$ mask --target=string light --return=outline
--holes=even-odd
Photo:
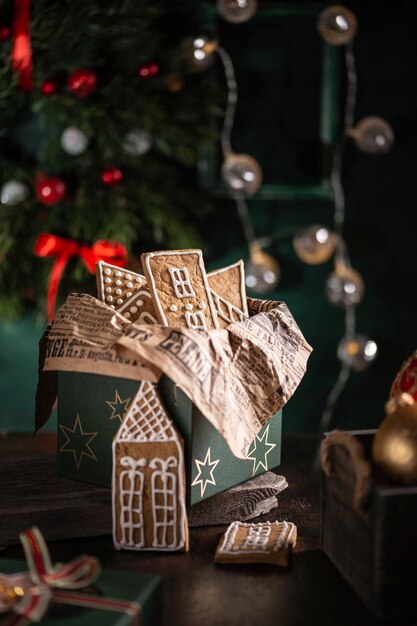
[[[358,150],[371,154],[384,153],[391,149],[394,141],[394,133],[388,122],[375,116],[364,118],[355,125],[355,112],[358,84],[353,41],[357,32],[357,19],[352,11],[341,5],[334,5],[325,8],[318,17],[317,28],[326,43],[343,48],[347,83],[342,132],[333,149],[330,179],[334,202],[333,229],[320,224],[313,225],[295,233],[291,231],[271,233],[264,237],[256,237],[246,200],[259,188],[262,178],[261,166],[249,155],[234,154],[231,138],[238,99],[238,89],[232,60],[226,50],[220,45],[215,46],[209,51],[217,54],[223,66],[227,87],[227,101],[220,141],[223,157],[222,176],[236,205],[249,252],[249,261],[247,265],[247,286],[259,293],[266,293],[277,286],[280,276],[280,269],[277,261],[263,250],[278,239],[292,235],[294,248],[301,261],[312,264],[324,263],[334,254],[334,270],[326,280],[326,292],[329,302],[345,309],[344,332],[337,349],[337,355],[341,363],[339,375],[328,396],[319,426],[319,433],[328,430],[331,425],[336,404],[349,379],[351,370],[362,371],[374,361],[378,352],[377,344],[364,335],[356,333],[356,306],[362,301],[364,294],[364,282],[359,273],[352,268],[348,248],[343,236],[345,223],[345,194],[342,178],[344,157],[347,141],[353,140]],[[218,2],[218,9],[225,19],[220,6],[226,6],[227,2]],[[241,2],[232,1],[230,6],[239,7]]]

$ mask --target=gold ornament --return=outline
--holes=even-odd
[[[354,141],[358,149],[363,152],[370,154],[382,154],[390,151],[394,142],[394,132],[390,124],[382,118],[375,116],[368,116],[359,121],[354,128],[348,130],[347,133]]]
[[[217,0],[217,9],[222,18],[226,20],[227,22],[236,24],[245,22],[251,19],[255,14],[257,10],[257,0]]]
[[[340,5],[333,5],[325,8],[320,14],[317,21],[317,28],[319,33],[326,43],[337,46],[344,45],[353,40],[357,32],[357,19],[353,12],[344,6]]]
[[[258,189],[262,182],[262,171],[258,162],[252,156],[245,154],[241,154],[230,153],[226,157],[221,169],[222,177],[232,191],[241,191],[247,196],[253,195]]]
[[[377,357],[378,348],[376,342],[363,335],[355,335],[349,338],[345,337],[339,342],[337,353],[338,358],[344,363],[346,363],[356,371],[363,371],[369,367]]]
[[[407,394],[403,394],[397,398],[395,403],[386,404],[387,412],[391,411],[380,425],[374,438],[372,449],[372,459],[384,476],[396,483],[408,484],[417,482],[417,403]]]
[[[167,77],[165,82],[167,90],[173,93],[175,93],[183,90],[184,86],[184,81],[182,77],[180,75],[176,74],[172,74],[168,76]]]
[[[263,251],[258,244],[255,242],[250,245],[250,257],[249,261],[246,265],[246,277],[245,281],[248,288],[257,293],[262,294],[270,292],[278,285],[281,274],[280,267],[277,261],[269,254]]]
[[[218,49],[218,42],[214,40],[211,40],[207,37],[202,35],[200,36],[187,37],[181,44],[181,48],[185,61],[192,67],[198,70],[202,70],[209,66],[213,57],[213,53]]]
[[[314,265],[326,262],[334,253],[337,243],[337,236],[325,226],[316,224],[301,230],[296,233],[293,240],[293,245],[296,253],[303,262]]]
[[[9,586],[0,581],[0,602],[4,604],[8,608],[12,607],[16,602],[24,596],[24,589],[19,586]]]

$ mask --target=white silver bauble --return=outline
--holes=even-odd
[[[257,0],[217,0],[217,9],[222,18],[231,23],[242,23],[251,19],[255,14],[257,10]]]
[[[0,192],[0,202],[5,205],[14,206],[25,200],[28,195],[28,187],[23,183],[17,180],[10,180],[2,185]]]
[[[339,268],[328,276],[325,287],[327,297],[332,304],[342,307],[350,307],[358,305],[362,301],[364,294],[364,283],[362,278],[358,272],[350,268]]]
[[[390,124],[382,118],[375,116],[368,116],[360,120],[353,129],[348,130],[348,135],[352,137],[358,149],[363,152],[369,154],[384,154],[391,150],[394,143],[394,132]]]
[[[62,134],[60,141],[62,149],[68,154],[72,156],[76,156],[80,155],[86,151],[88,144],[88,139],[86,134],[77,127],[72,126],[65,129]]]
[[[354,13],[343,5],[332,5],[325,8],[319,15],[317,22],[317,26],[319,33],[326,43],[337,46],[344,45],[353,40],[357,32],[357,19]]]
[[[245,281],[247,288],[258,294],[265,294],[274,290],[277,286],[280,280],[281,274],[280,267],[277,261],[269,254],[260,249],[257,245],[252,244],[251,248],[250,259],[245,265]]]
[[[358,334],[350,338],[344,337],[340,342],[337,351],[337,355],[340,361],[350,366],[357,371],[362,371],[368,368],[373,363],[377,356],[378,350],[376,342],[368,338],[367,336]]]
[[[333,254],[335,250],[337,242],[337,236],[329,229],[325,225],[315,224],[299,231],[295,235],[293,241],[295,252],[302,261],[308,264],[320,264],[326,262]]]
[[[125,153],[132,157],[141,156],[149,152],[152,147],[153,143],[151,135],[146,131],[137,130],[133,130],[128,132],[125,136],[123,140],[122,147]]]
[[[245,154],[236,154],[232,153],[227,156],[222,166],[221,173],[223,179],[232,191],[242,192],[245,196],[249,196],[255,193],[262,183],[262,171],[258,162],[252,156]]]
[[[181,42],[181,51],[186,62],[192,67],[197,70],[203,70],[211,64],[213,58],[213,54],[218,47],[218,42],[210,39],[206,36],[202,35],[188,37]]]

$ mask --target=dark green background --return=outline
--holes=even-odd
[[[378,115],[387,119],[394,128],[396,139],[392,153],[381,156],[369,156],[358,153],[353,145],[348,145],[343,176],[346,190],[347,214],[345,234],[354,267],[362,273],[366,284],[365,301],[357,308],[357,329],[375,339],[379,347],[378,359],[373,367],[362,373],[353,373],[337,407],[334,425],[342,427],[372,427],[380,421],[391,383],[402,362],[417,346],[414,327],[415,319],[416,252],[414,222],[417,203],[416,177],[417,167],[417,46],[415,34],[417,4],[411,0],[394,2],[362,1],[345,3],[357,13],[359,27],[355,50],[358,72],[358,98],[355,120],[367,115]],[[284,431],[302,430],[311,431],[316,428],[327,396],[337,376],[339,365],[335,355],[337,343],[343,332],[343,312],[331,306],[324,295],[324,282],[332,267],[331,262],[318,266],[307,266],[296,258],[290,236],[283,236],[268,250],[282,263],[282,281],[277,291],[267,296],[286,301],[314,351],[310,359],[307,373],[299,389],[284,411]],[[33,401],[37,364],[37,342],[43,330],[43,322],[26,319],[14,325],[1,324],[0,333],[0,358],[2,411],[0,429],[31,430],[33,422]],[[315,200],[254,200],[249,204],[257,234],[263,235],[280,230],[284,234],[298,227],[320,222],[331,224],[333,208],[331,202]],[[218,199],[215,203],[215,213],[201,224],[208,270],[248,256],[234,205],[231,201]],[[291,101],[291,120],[300,119],[300,128],[311,111],[309,106],[311,77],[307,72],[305,85],[289,83],[299,95]],[[280,121],[273,106],[266,115],[268,102],[259,102],[259,131],[252,139],[254,150]],[[241,93],[257,94],[257,71],[262,72],[271,61],[266,52],[255,59],[251,73],[240,75]],[[296,29],[291,35],[292,51],[305,44]],[[300,165],[315,172],[315,163],[307,161]],[[312,150],[310,159],[317,159],[319,152]],[[296,75],[302,80],[303,72],[299,70]],[[237,52],[238,56],[244,53],[242,46]]]

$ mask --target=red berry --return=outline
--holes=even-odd
[[[44,81],[41,86],[41,92],[45,95],[51,95],[57,92],[59,85],[58,81],[53,79],[49,79]]]
[[[88,68],[81,68],[71,73],[68,78],[68,84],[71,91],[76,97],[83,98],[89,95],[95,91],[97,86],[97,77],[95,72]]]
[[[36,189],[35,189],[37,198],[45,205],[53,205],[58,203],[65,199],[67,190],[65,182],[62,179],[53,177],[46,177],[40,179],[36,184]]]
[[[155,76],[159,73],[159,67],[156,63],[152,62],[148,62],[148,63],[143,64],[139,67],[137,72],[139,77],[143,79],[146,79],[151,78]]]
[[[123,175],[122,171],[118,168],[110,168],[103,171],[101,178],[103,184],[108,186],[119,183],[123,179]]]

